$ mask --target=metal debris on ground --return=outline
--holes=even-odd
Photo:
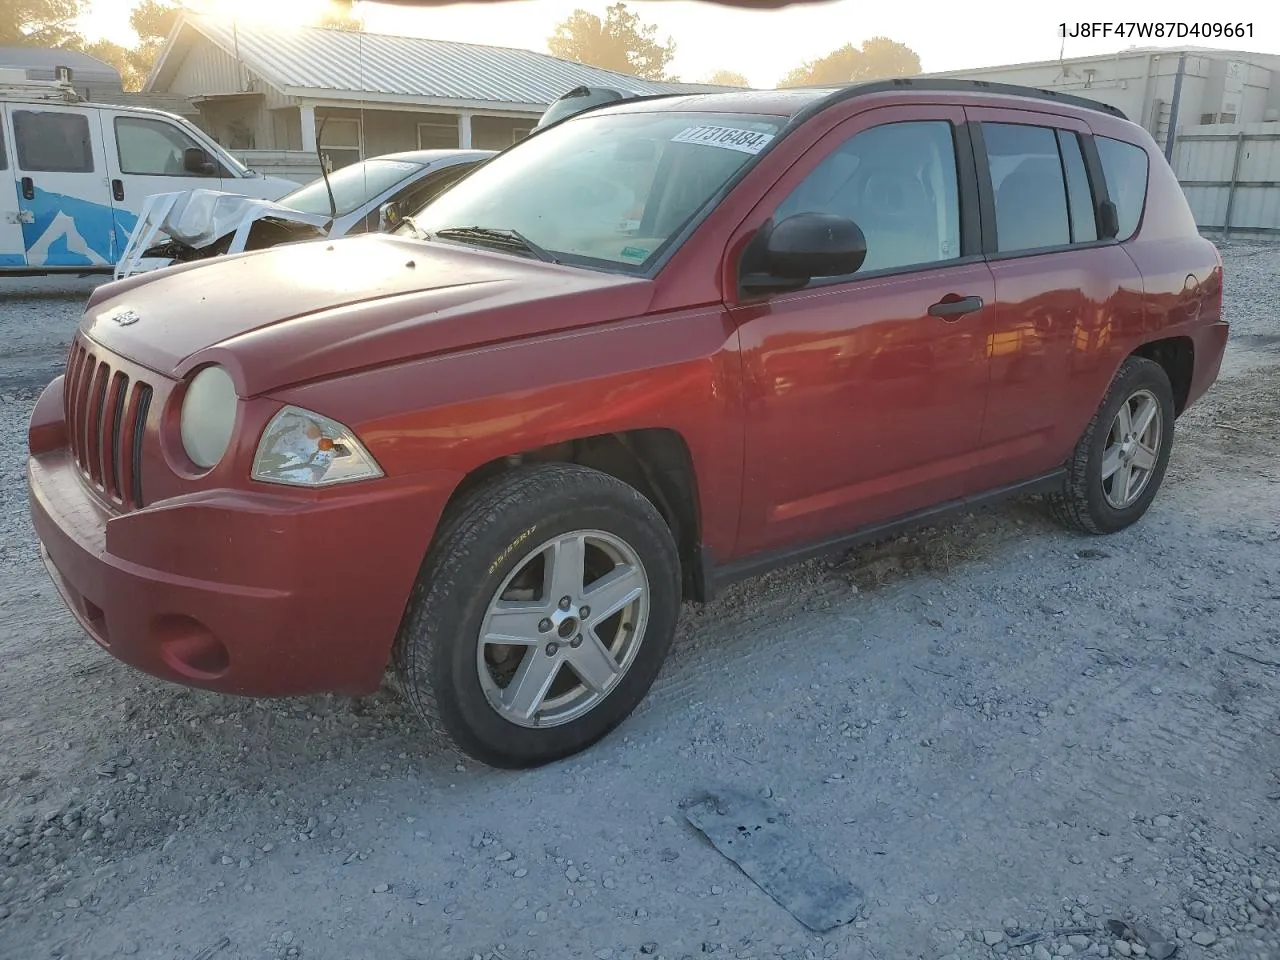
[[[801,922],[815,932],[822,933],[855,920],[864,902],[861,890],[839,874],[789,824],[785,813],[769,800],[734,790],[723,790],[688,808],[685,814],[690,823],[707,837],[719,852],[738,865],[747,876]]]
[[[1107,930],[1115,939],[1139,944],[1144,947],[1146,956],[1154,960],[1167,960],[1177,952],[1177,944],[1149,925],[1138,921],[1124,921],[1112,919],[1107,921]]]

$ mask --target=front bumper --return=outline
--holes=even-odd
[[[350,491],[216,490],[168,499],[131,512],[118,513],[93,491],[66,446],[35,453],[28,461],[30,511],[46,566],[72,612],[95,641],[117,658],[145,672],[178,683],[241,695],[274,696],[324,692],[365,694],[378,688],[407,602],[449,487],[441,477],[438,488],[422,478],[353,484]]]

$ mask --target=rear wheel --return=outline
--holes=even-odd
[[[472,494],[442,529],[417,586],[397,645],[396,666],[405,694],[426,722],[474,758],[498,767],[531,767],[578,752],[607,734],[632,712],[652,684],[672,641],[679,612],[679,559],[671,532],[654,506],[634,489],[607,475],[574,465],[555,464],[514,471]]]
[[[1050,509],[1055,518],[1070,527],[1094,534],[1113,533],[1136,522],[1148,509],[1163,479],[1172,447],[1175,413],[1172,390],[1168,376],[1159,363],[1140,357],[1130,357],[1123,363],[1097,413],[1089,423],[1067,466],[1068,474],[1065,490],[1050,497]]]

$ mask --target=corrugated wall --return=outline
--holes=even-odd
[[[194,96],[203,96],[244,92],[243,70],[234,58],[200,37],[191,47],[176,71],[166,92]]]
[[[1207,232],[1221,232],[1226,226],[1227,211],[1230,204],[1229,232],[1236,235],[1280,236],[1280,122],[1239,125],[1216,125],[1187,128],[1178,138],[1174,155],[1174,168],[1198,224]]]

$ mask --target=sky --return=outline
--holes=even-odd
[[[1084,0],[1064,6],[1013,0],[916,0],[838,0],[768,11],[733,9],[694,0],[629,0],[628,7],[658,28],[659,38],[673,37],[677,51],[669,70],[683,81],[701,81],[718,68],[741,72],[754,87],[771,87],[792,68],[852,41],[856,46],[872,36],[887,36],[916,50],[926,72],[950,70],[1109,53],[1131,46],[1204,46],[1280,54],[1280,4],[1258,0],[1235,0],[1221,13],[1205,0],[1138,0],[1122,4]],[[545,50],[546,38],[578,7],[602,16],[610,0],[508,0],[413,9],[361,0],[356,5],[370,31]],[[1252,38],[1163,40],[1125,38],[1061,38],[1059,25],[1064,19],[1074,23],[1153,21],[1177,23],[1203,22],[1209,16],[1212,22],[1252,24]],[[300,20],[324,0],[206,0],[225,15],[233,11],[246,22],[255,17]],[[85,34],[129,44],[128,14],[135,0],[91,0],[90,12],[81,23]]]

